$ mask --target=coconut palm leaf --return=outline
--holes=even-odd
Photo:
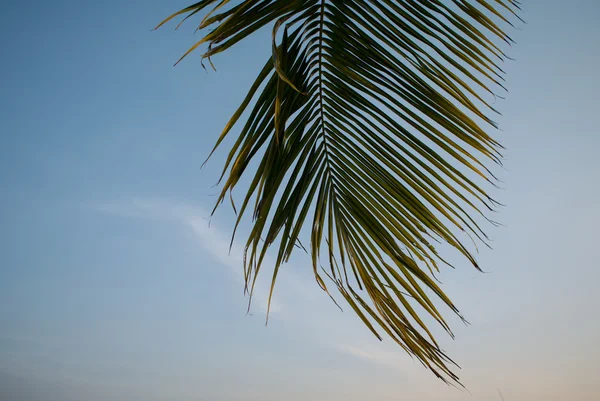
[[[206,44],[203,60],[225,51],[264,26],[272,26],[272,55],[217,140],[216,149],[237,124],[241,129],[230,150],[221,176],[222,188],[216,205],[231,197],[231,191],[248,175],[248,188],[237,213],[236,229],[245,214],[252,213],[253,225],[245,246],[244,267],[247,289],[251,295],[269,247],[277,249],[270,297],[281,265],[288,261],[302,236],[308,235],[314,275],[320,287],[329,293],[328,279],[375,336],[385,333],[444,381],[457,381],[451,361],[440,348],[421,316],[429,315],[451,334],[450,328],[432,300],[436,298],[458,315],[458,310],[437,284],[434,274],[446,262],[438,252],[439,244],[448,244],[479,268],[464,239],[487,240],[478,222],[496,205],[481,186],[495,180],[487,165],[500,163],[500,144],[483,129],[496,126],[487,114],[496,112],[488,101],[504,81],[499,64],[507,57],[500,48],[512,40],[504,31],[520,6],[513,0],[285,0],[249,0],[233,2],[226,0],[203,0],[168,17],[161,25],[179,15],[190,17],[204,12],[197,30],[211,29],[181,57]],[[256,169],[248,168],[253,160],[259,161]]]

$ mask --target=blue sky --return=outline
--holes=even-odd
[[[207,227],[222,151],[201,171],[200,166],[220,129],[240,100],[271,48],[267,30],[216,59],[217,72],[205,73],[194,55],[173,69],[172,63],[193,43],[191,29],[150,31],[160,19],[188,3],[166,0],[83,2],[7,1],[0,12],[0,222],[0,398],[4,400],[174,400],[259,401],[281,400],[499,400],[498,387],[507,401],[598,400],[600,392],[594,373],[600,361],[597,282],[600,277],[595,249],[600,216],[597,205],[600,194],[600,138],[597,127],[600,53],[600,4],[595,0],[527,0],[522,15],[528,23],[513,34],[519,44],[509,52],[517,60],[507,64],[509,96],[499,103],[501,129],[497,134],[506,148],[506,170],[498,172],[505,183],[494,195],[507,205],[497,217],[507,227],[491,230],[494,251],[482,249],[478,261],[489,274],[479,274],[465,264],[441,276],[445,288],[472,325],[468,327],[451,318],[457,339],[441,338],[442,345],[462,367],[460,375],[471,394],[443,385],[389,341],[377,342],[349,310],[341,314],[311,280],[308,261],[299,256],[283,271],[277,289],[276,306],[268,327],[264,327],[264,297],[257,296],[252,316],[246,316],[239,248],[226,255],[233,214],[224,207]]]

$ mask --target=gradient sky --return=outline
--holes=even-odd
[[[379,343],[349,310],[341,313],[313,283],[307,259],[299,255],[281,274],[270,324],[264,327],[264,297],[257,296],[251,317],[245,314],[239,247],[226,256],[233,213],[225,206],[208,226],[207,218],[217,189],[211,188],[225,153],[221,152],[201,171],[200,163],[271,49],[267,30],[216,59],[217,72],[205,73],[194,55],[174,69],[172,64],[193,41],[191,26],[174,33],[171,26],[156,32],[149,31],[165,16],[186,5],[188,1],[142,0],[88,2],[7,0],[0,11],[0,287],[0,398],[4,401],[138,401],[272,401],[286,400],[369,401],[499,400],[498,387],[507,401],[598,401],[600,393],[596,372],[600,361],[600,339],[597,242],[600,219],[600,169],[598,123],[600,99],[600,2],[596,0],[524,0],[522,16],[528,23],[512,34],[519,44],[509,52],[517,61],[506,64],[509,95],[498,103],[502,132],[495,133],[506,147],[506,171],[498,171],[505,188],[492,194],[507,205],[496,218],[507,227],[489,230],[495,250],[482,249],[478,261],[489,274],[480,274],[465,264],[441,276],[445,289],[472,325],[466,327],[450,316],[457,339],[440,336],[441,344],[462,367],[460,375],[470,393],[445,386],[388,340]]]

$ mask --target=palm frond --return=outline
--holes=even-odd
[[[506,57],[500,47],[513,41],[503,30],[520,6],[513,0],[477,1],[453,0],[249,0],[233,2],[226,0],[203,0],[167,18],[161,25],[176,16],[206,12],[197,29],[214,28],[186,52],[182,58],[203,44],[209,46],[201,58],[209,60],[265,26],[273,24],[272,55],[218,139],[215,149],[239,122],[241,130],[226,158],[218,206],[247,173],[252,178],[237,214],[236,229],[245,214],[252,213],[253,225],[245,246],[244,268],[247,288],[251,295],[269,246],[277,249],[270,297],[281,265],[289,260],[304,229],[308,228],[314,276],[323,290],[329,291],[323,276],[329,279],[360,318],[379,339],[381,330],[443,380],[459,381],[451,369],[452,361],[443,353],[421,316],[424,312],[437,321],[448,333],[453,334],[431,298],[437,298],[458,315],[458,310],[437,284],[434,274],[445,263],[435,245],[446,242],[478,269],[476,259],[457,233],[485,242],[487,238],[476,221],[496,205],[480,184],[496,180],[487,165],[500,162],[500,145],[482,127],[496,127],[488,114],[496,112],[486,98],[502,87],[503,73],[499,65]],[[247,169],[254,158],[260,161],[255,171]],[[322,267],[320,258],[324,251],[328,267]],[[245,110],[249,112],[246,122],[239,121]]]

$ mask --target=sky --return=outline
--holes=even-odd
[[[440,336],[441,345],[463,368],[458,372],[468,391],[445,386],[388,339],[378,342],[349,310],[339,311],[313,281],[308,260],[299,255],[281,272],[269,325],[265,327],[265,286],[260,287],[250,314],[246,314],[240,247],[227,252],[234,214],[224,206],[207,225],[216,190],[214,186],[225,152],[218,152],[204,168],[199,169],[227,118],[239,103],[271,48],[267,30],[215,59],[217,71],[206,73],[194,55],[174,68],[173,63],[194,41],[190,27],[174,33],[172,25],[152,33],[157,21],[188,4],[178,0],[137,0],[92,2],[7,0],[0,11],[0,231],[0,398],[4,401],[30,400],[153,401],[397,400],[500,401],[499,388],[506,401],[600,400],[600,389],[595,373],[600,361],[598,309],[600,272],[596,254],[600,191],[600,137],[597,125],[600,83],[596,73],[600,62],[600,3],[595,0],[525,0],[521,16],[527,21],[512,33],[518,44],[509,51],[515,61],[506,63],[508,96],[496,104],[502,113],[496,135],[505,147],[505,169],[498,172],[504,184],[493,195],[506,205],[495,218],[506,226],[489,230],[494,250],[481,249],[478,260],[487,274],[478,273],[465,263],[441,275],[443,287],[470,323],[469,327],[448,315],[457,339]]]

